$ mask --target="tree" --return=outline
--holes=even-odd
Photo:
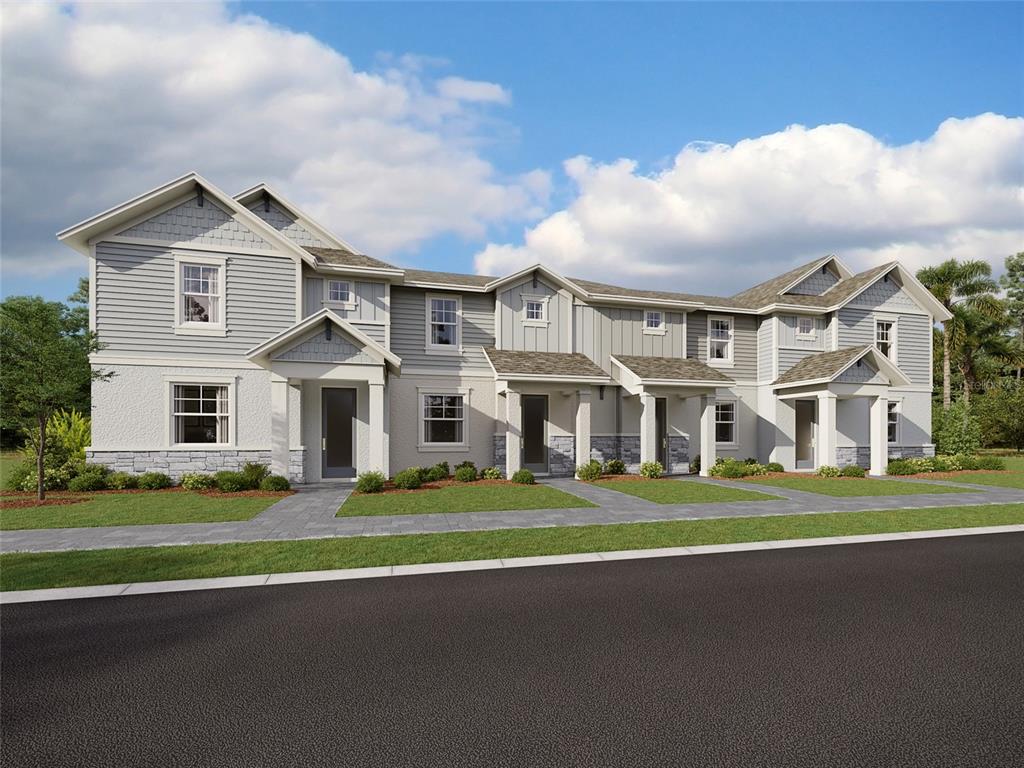
[[[991,278],[991,267],[987,262],[979,260],[960,262],[950,259],[936,266],[918,270],[917,277],[946,309],[952,312],[955,306],[962,305],[994,319],[1003,312],[1003,306],[994,295],[999,286]],[[955,337],[957,320],[955,314],[953,319],[944,323],[943,348],[943,410],[949,410],[951,403],[951,339]]]
[[[978,390],[980,384],[989,384],[997,380],[1006,366],[1018,366],[1022,363],[1020,346],[1005,333],[1008,322],[1006,314],[1002,313],[997,320],[961,305],[953,307],[954,321],[950,323],[951,330],[949,348],[962,379],[964,401],[969,404],[972,392]]]
[[[1000,286],[1005,290],[1006,294],[1005,304],[1011,320],[1016,328],[1019,339],[1024,340],[1024,252],[1019,252],[1005,258],[1006,273],[999,278]],[[1017,367],[1017,378],[1022,379],[1022,367]]]
[[[972,407],[978,415],[981,428],[983,445],[988,446],[1012,446],[1018,451],[1024,450],[1024,382],[1012,379],[1005,379],[985,392]]]
[[[88,391],[92,380],[106,378],[110,375],[91,368],[87,355],[99,348],[95,339],[81,324],[81,315],[60,302],[49,302],[39,297],[14,296],[4,300],[0,306],[0,404],[7,420],[15,421],[27,431],[34,431],[33,442],[35,448],[37,473],[37,499],[42,500],[45,495],[45,478],[46,424],[52,413],[79,400],[83,391]]]

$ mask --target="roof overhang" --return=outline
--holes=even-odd
[[[326,320],[331,322],[360,345],[366,352],[395,373],[400,373],[402,359],[375,341],[329,308],[324,308],[246,352],[246,358],[266,368],[271,367],[271,358],[274,352],[300,340],[304,336]]]
[[[837,309],[850,303],[879,280],[896,272],[899,276],[903,288],[918,304],[922,308],[937,321],[947,321],[953,316],[943,305],[916,277],[912,272],[906,269],[898,262],[894,262],[873,281],[856,292],[836,307]]]
[[[568,291],[578,297],[588,298],[587,292],[570,280],[551,269],[538,263],[529,266],[503,277],[495,279],[484,286],[486,292],[495,291],[506,285],[513,283],[536,272],[559,287]]]
[[[692,388],[706,390],[710,388],[727,387],[734,383],[730,381],[689,378],[672,378],[642,377],[613,355],[609,355],[609,359],[612,364],[612,377],[615,382],[632,394],[637,394],[641,391],[648,388],[662,388],[683,389]]]
[[[874,346],[868,346],[861,353],[852,357],[845,365],[830,376],[792,381],[780,384],[776,383],[772,385],[774,391],[818,385],[826,386],[834,382],[859,361],[869,358],[876,370],[887,378],[889,387],[904,387],[912,385],[910,379],[893,363]]]

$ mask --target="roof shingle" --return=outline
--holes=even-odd
[[[690,359],[613,355],[615,359],[641,379],[655,379],[681,381],[730,383],[733,381],[720,371],[698,360]]]
[[[806,357],[785,372],[776,380],[775,384],[788,384],[825,379],[831,379],[856,359],[870,349],[872,345],[860,345],[860,346],[845,348],[834,351],[816,354]]]
[[[607,374],[583,353],[527,352],[485,348],[484,352],[498,375],[511,377],[520,376],[543,376],[577,378],[583,377],[592,378],[609,378]]]
[[[398,267],[362,254],[357,254],[346,250],[325,248],[309,246],[303,246],[305,250],[312,254],[318,261],[328,265],[357,267],[362,268],[387,269],[394,270]]]

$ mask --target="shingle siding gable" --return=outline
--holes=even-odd
[[[117,233],[122,237],[155,240],[169,242],[191,242],[228,247],[239,247],[251,249],[274,250],[273,246],[259,235],[235,219],[207,196],[202,207],[198,203],[198,198],[192,198],[172,208]]]

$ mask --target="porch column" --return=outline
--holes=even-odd
[[[639,396],[642,411],[640,421],[640,463],[657,461],[657,440],[658,439],[656,421],[656,399],[654,395],[642,390]]]
[[[700,466],[699,475],[706,477],[710,475],[709,470],[715,463],[717,457],[716,450],[716,395],[712,393],[700,397],[699,405],[700,413]]]
[[[869,406],[870,438],[870,475],[882,475],[886,473],[888,454],[888,398],[879,396],[872,399]]]
[[[368,450],[369,470],[382,472],[388,477],[388,464],[385,452],[385,441],[384,436],[385,424],[384,387],[383,383],[372,383],[368,384],[369,390],[369,443]]]
[[[272,474],[288,477],[289,456],[290,452],[289,391],[288,379],[271,373],[270,389],[271,421],[271,457],[270,470]]]
[[[506,477],[509,478],[521,468],[522,437],[521,430],[522,411],[521,404],[521,394],[517,391],[507,389],[505,393],[506,405]]]
[[[837,411],[837,396],[829,391],[818,394],[818,407],[817,462],[819,467],[824,465],[837,466],[837,429],[836,425]]]
[[[591,450],[591,389],[589,388],[580,389],[577,394],[577,403],[575,425],[575,462],[577,466],[586,464],[590,460]]]

